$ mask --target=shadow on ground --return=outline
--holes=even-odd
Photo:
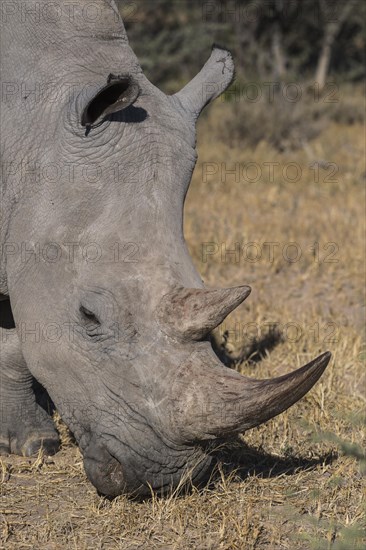
[[[281,343],[284,341],[283,334],[275,327],[271,328],[259,338],[253,337],[250,342],[235,354],[231,354],[227,348],[227,344],[229,337],[228,331],[223,332],[222,339],[215,335],[211,335],[211,344],[214,351],[218,357],[227,367],[232,368],[244,362],[248,362],[252,364],[258,363],[264,359],[268,353]]]
[[[282,457],[272,455],[261,449],[251,447],[241,440],[237,440],[224,444],[212,451],[216,464],[217,473],[213,474],[212,481],[214,482],[220,474],[220,469],[226,476],[234,474],[239,479],[244,480],[251,476],[255,475],[264,478],[272,478],[284,475],[293,475],[298,474],[302,471],[314,470],[320,465],[327,465],[331,464],[338,458],[338,454],[334,452],[330,452],[315,458],[307,458],[290,455]]]

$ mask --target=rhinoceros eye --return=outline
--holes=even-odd
[[[82,305],[81,305],[79,309],[79,310],[84,321],[90,324],[99,325],[100,325],[100,322],[97,316],[91,311]]]

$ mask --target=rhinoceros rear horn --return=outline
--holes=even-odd
[[[140,93],[139,85],[131,75],[121,75],[117,76],[110,74],[107,81],[107,85],[98,91],[87,104],[82,114],[81,121],[82,126],[89,128],[98,125],[107,116],[122,110],[133,104],[136,100]]]
[[[179,288],[172,291],[164,296],[158,308],[158,317],[163,331],[168,334],[183,340],[201,340],[215,328],[240,304],[249,296],[251,289],[249,286],[240,286],[226,289],[212,289],[214,290],[191,288]]]

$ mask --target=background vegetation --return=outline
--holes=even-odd
[[[120,496],[112,502],[99,497],[84,475],[81,454],[61,421],[56,417],[62,437],[62,450],[53,457],[0,457],[1,508],[1,548],[18,549],[158,549],[359,550],[365,548],[365,311],[364,277],[365,261],[364,67],[365,3],[312,1],[196,2],[159,0],[124,2],[122,8],[131,43],[151,80],[167,91],[176,91],[198,71],[208,56],[212,41],[226,45],[233,51],[238,76],[230,91],[206,110],[198,125],[198,162],[186,203],[185,234],[195,263],[207,286],[252,285],[253,293],[215,332],[214,345],[223,362],[246,375],[263,378],[281,375],[329,348],[334,357],[323,378],[308,395],[286,413],[217,450],[218,466],[211,485],[200,491],[137,503]],[[290,83],[296,83],[302,95],[294,101],[288,96]],[[247,83],[256,84],[262,95],[254,102]],[[258,17],[238,16],[241,8],[255,9]],[[279,83],[272,98],[267,83]],[[294,242],[301,255],[293,262]],[[268,243],[277,243],[271,256]],[[227,14],[235,7],[236,18]]]
[[[280,78],[299,82],[323,79],[319,84],[323,88],[327,76],[337,80],[354,82],[363,80],[365,70],[364,63],[366,6],[361,0],[344,1],[340,0],[227,0],[134,0],[130,2],[119,2],[130,40],[149,78],[159,86],[174,87],[181,82],[191,78],[201,67],[207,52],[213,43],[224,45],[232,51],[235,58],[238,78],[245,81],[266,81]],[[325,62],[324,71],[320,70]]]

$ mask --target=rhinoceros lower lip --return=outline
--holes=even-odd
[[[100,493],[105,496],[114,497],[126,492],[126,482],[121,463],[117,460],[103,447],[93,447],[92,449],[88,448],[87,452],[84,455],[84,467],[88,478]]]

